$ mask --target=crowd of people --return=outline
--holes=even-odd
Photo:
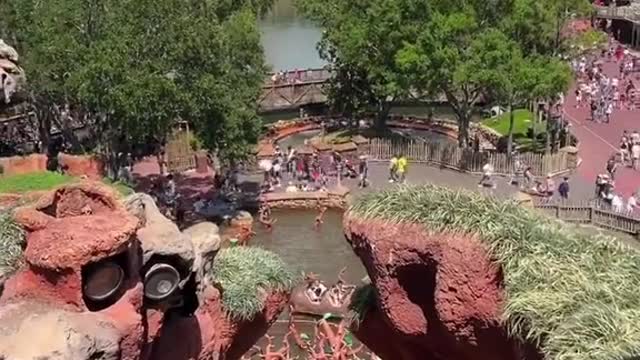
[[[601,56],[596,55],[588,56],[583,56],[579,59],[572,62],[572,66],[578,81],[578,85],[575,90],[576,102],[576,107],[588,106],[590,108],[591,120],[600,123],[610,123],[613,112],[624,108],[633,110],[637,101],[640,100],[633,80],[630,75],[636,70],[636,60],[620,45],[615,47],[611,45]],[[615,76],[608,76],[603,70],[604,60],[614,60],[619,64],[619,73]]]
[[[262,159],[259,165],[263,171],[263,182],[261,188],[261,192],[271,192],[282,187],[285,180],[287,181],[285,192],[314,191],[327,191],[330,181],[335,180],[339,185],[344,178],[359,178],[358,185],[363,188],[369,186],[368,173],[368,160],[366,155],[362,155],[356,158],[349,158],[335,151],[328,154],[320,154],[315,150],[310,153],[304,153],[289,145],[285,153],[276,145],[273,159]]]
[[[600,53],[582,57],[572,63],[578,82],[575,94],[576,98],[576,107],[589,106],[590,112],[590,120],[599,123],[610,123],[615,111],[624,110],[635,110],[640,97],[640,92],[637,91],[632,74],[638,70],[637,59],[623,45],[615,43],[611,37],[608,48]],[[610,156],[605,165],[606,171],[596,176],[595,187],[595,198],[610,206],[615,212],[633,212],[637,207],[636,193],[631,194],[625,201],[623,195],[615,191],[616,174],[620,167],[627,167],[640,171],[640,134],[636,129],[629,133],[626,129],[621,136],[618,152]],[[608,62],[613,62],[618,65],[615,75],[609,76],[604,72],[604,65]]]

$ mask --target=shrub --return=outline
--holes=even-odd
[[[4,276],[9,275],[16,271],[21,265],[23,261],[23,248],[25,244],[25,235],[23,229],[17,224],[16,224],[10,211],[0,211],[0,279]]]
[[[278,255],[257,247],[234,247],[221,250],[213,260],[212,270],[207,276],[209,282],[219,284],[222,289],[222,301],[225,309],[234,319],[249,320],[264,309],[266,296],[269,291],[290,291],[297,279]]]
[[[434,231],[468,233],[477,234],[487,244],[494,259],[502,266],[504,273],[504,288],[507,296],[503,315],[507,328],[512,336],[538,346],[547,359],[570,360],[599,359],[628,359],[640,356],[640,309],[637,292],[640,287],[640,253],[616,240],[601,235],[590,236],[567,225],[509,201],[499,201],[474,193],[428,185],[417,187],[402,187],[392,190],[368,194],[358,200],[350,209],[351,214],[365,219],[381,218],[391,222],[405,222],[420,223]]]

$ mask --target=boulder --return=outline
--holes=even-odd
[[[18,64],[18,55],[15,49],[5,43],[4,41],[0,40],[0,106],[10,104],[16,96],[23,92],[24,86],[26,82],[25,74],[22,68]]]
[[[418,224],[406,223],[390,223],[384,220],[362,220],[347,213],[344,222],[345,235],[364,264],[376,292],[371,308],[367,311],[355,332],[356,336],[382,359],[405,360],[432,359],[467,360],[508,360],[537,358],[523,355],[520,345],[508,337],[501,320],[504,292],[500,267],[491,260],[488,249],[477,236],[457,233],[436,232]]]
[[[193,265],[193,269],[197,276],[196,280],[199,281],[203,278],[203,274],[207,272],[211,262],[220,248],[221,244],[221,239],[218,226],[216,224],[209,222],[201,222],[190,227],[184,230],[183,234],[190,238],[195,254],[195,259]]]
[[[34,360],[38,359],[59,360],[120,360],[120,346],[121,336],[115,328],[111,325],[106,317],[97,313],[74,313],[34,302],[21,302],[0,307],[0,323],[4,324],[0,328],[0,358],[10,360]]]
[[[151,359],[158,360],[192,359],[203,360],[215,359],[238,360],[261,338],[276,320],[285,307],[289,296],[287,292],[272,292],[265,294],[266,299],[264,309],[249,320],[232,319],[222,305],[220,290],[208,285],[202,292],[202,302],[192,317],[173,317],[166,320],[160,337],[154,344]],[[185,337],[185,334],[189,334],[193,336]]]
[[[194,248],[189,237],[181,232],[175,223],[172,222],[161,213],[152,197],[146,194],[141,193],[137,193],[128,197],[124,200],[124,204],[128,212],[136,217],[142,222],[142,226],[137,230],[137,237],[140,242],[142,249],[143,265],[147,263],[153,256],[169,257],[180,260],[183,270],[187,269],[191,272],[195,258]]]
[[[5,43],[4,40],[0,39],[0,58],[8,60],[14,63],[18,63],[19,59],[19,57],[17,51],[12,47]]]

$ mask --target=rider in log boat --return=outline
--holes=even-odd
[[[346,268],[339,273],[337,282],[329,287],[314,274],[308,274],[305,279],[305,282],[294,289],[290,299],[290,312],[292,317],[296,314],[303,314],[317,316],[323,316],[329,312],[335,317],[344,317],[347,315],[351,297],[356,289],[356,285],[349,285],[344,281],[343,276]]]

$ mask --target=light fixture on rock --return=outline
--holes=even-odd
[[[172,266],[165,263],[157,263],[150,268],[146,273],[144,277],[144,293],[147,298],[154,301],[161,301],[166,299],[171,296],[178,287],[180,282],[180,273]]]
[[[117,294],[123,284],[125,275],[124,271],[121,266],[114,262],[105,262],[93,265],[87,272],[85,276],[85,280],[83,286],[83,293],[85,297],[92,301],[99,302],[103,302],[107,301]]]

